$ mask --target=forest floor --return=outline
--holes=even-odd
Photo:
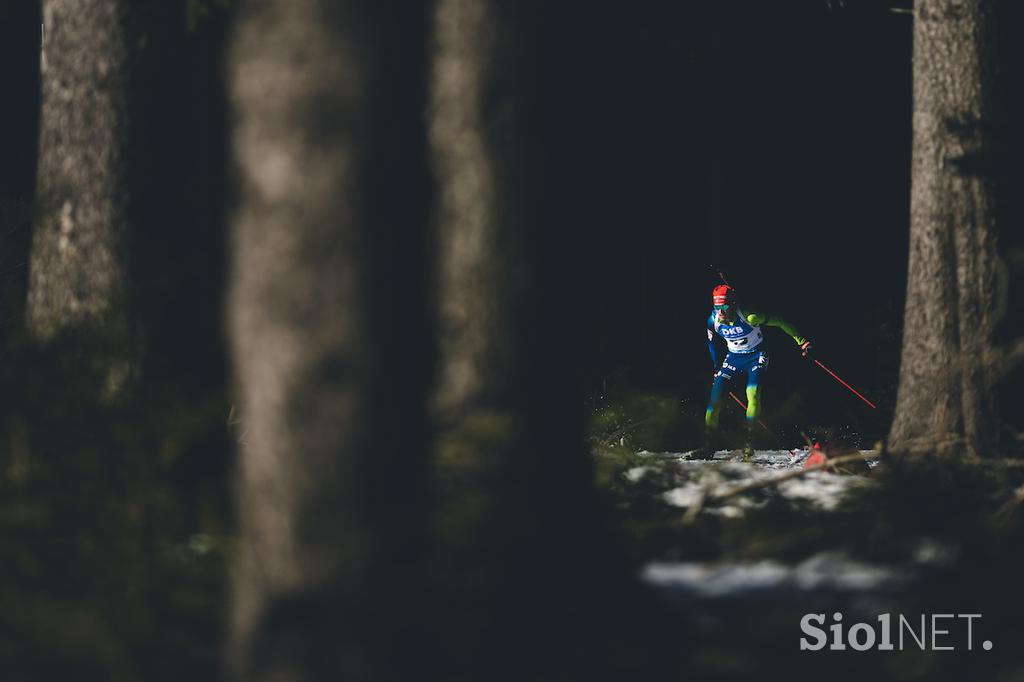
[[[681,453],[637,451],[624,447],[605,447],[596,452],[600,485],[610,496],[621,532],[642,581],[658,593],[678,627],[680,658],[691,679],[755,679],[772,670],[774,679],[981,679],[1024,680],[1024,661],[1019,645],[1024,639],[1024,621],[1016,609],[1024,592],[1019,584],[1024,562],[1020,484],[1024,469],[1013,465],[958,462],[901,464],[872,451],[862,452],[869,464],[850,474],[821,470],[800,474],[808,450],[761,450],[748,464],[721,450],[712,461],[685,461]],[[801,638],[817,646],[818,639],[800,628],[805,614],[821,614],[822,621],[811,622],[829,634],[823,650],[801,651]],[[849,627],[866,622],[877,641],[867,652],[855,651],[848,642]],[[883,614],[889,614],[894,651],[879,650]],[[845,650],[830,650],[837,612]],[[860,628],[861,644],[869,636]]]

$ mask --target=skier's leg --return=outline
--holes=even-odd
[[[747,400],[746,421],[746,428],[743,452],[744,461],[748,461],[753,458],[754,452],[754,448],[752,443],[754,427],[755,422],[760,413],[760,387],[757,383],[752,384],[748,382],[746,393]]]
[[[703,445],[691,453],[691,459],[712,459],[717,448],[719,416],[721,409],[722,397],[726,390],[726,386],[729,380],[719,371],[716,375],[711,390],[709,400],[705,415],[705,432]]]
[[[748,429],[752,427],[754,423],[761,413],[761,388],[759,384],[748,382],[746,389],[747,404],[746,417]]]
[[[748,380],[746,390],[747,404],[746,417],[748,430],[751,430],[755,422],[761,414],[761,384],[763,377],[768,365],[768,355],[764,352],[759,352],[757,360],[755,364],[747,370]]]
[[[748,380],[746,390],[747,405],[746,414],[746,439],[744,449],[744,459],[751,459],[754,451],[752,443],[753,433],[755,423],[760,416],[762,407],[761,400],[762,396],[761,382],[768,363],[768,355],[762,351],[758,356],[756,364],[747,370]]]
[[[706,409],[705,420],[706,433],[712,433],[717,432],[719,424],[719,416],[721,411],[722,399],[725,394],[728,381],[719,372],[715,377],[711,390],[708,405]]]
[[[705,448],[710,449],[714,448],[718,433],[719,419],[722,403],[727,392],[728,385],[733,379],[735,368],[730,364],[728,356],[723,362],[722,366],[716,374],[711,390],[705,417]]]

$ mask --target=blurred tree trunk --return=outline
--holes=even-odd
[[[435,8],[430,124],[430,142],[439,195],[437,215],[440,366],[434,405],[440,432],[435,456],[439,504],[438,572],[444,598],[445,679],[595,679],[608,671],[602,616],[618,612],[615,600],[630,584],[602,533],[605,519],[595,503],[592,466],[583,441],[576,318],[583,286],[575,290],[579,254],[575,224],[556,220],[563,187],[545,152],[563,131],[544,137],[559,114],[556,100],[545,97],[550,54],[541,29],[553,18],[549,8],[491,0],[438,0]]]
[[[126,240],[129,232],[127,141],[131,46],[126,30],[129,7],[123,0],[43,0],[44,42],[42,57],[42,101],[36,199],[38,209],[32,244],[26,317],[30,334],[44,341],[71,327],[102,325],[107,332],[119,335],[127,332],[126,302],[127,288]]]
[[[499,3],[483,0],[439,0],[435,13],[430,139],[440,198],[438,210],[439,268],[439,306],[442,357],[437,402],[442,413],[465,414],[483,405],[516,400],[522,393],[530,348],[524,347],[536,283],[536,266],[529,256],[535,197],[530,196],[527,159],[532,142],[527,128],[522,69],[521,27],[507,20],[501,24]]]
[[[994,123],[993,118],[997,81],[994,38],[996,2],[985,0],[919,0],[915,5],[914,26],[913,95],[914,99],[910,251],[899,388],[888,444],[893,451],[991,454],[999,430],[992,389],[996,370],[995,332],[1006,306],[1006,284],[996,246]]]
[[[238,680],[416,680],[424,666],[422,563],[426,403],[433,353],[427,315],[426,224],[430,186],[425,147],[426,21],[413,4],[376,0],[254,0],[239,3],[228,55],[228,78],[237,191],[230,236],[229,334],[242,422],[236,484],[241,538],[234,566],[230,664]]]

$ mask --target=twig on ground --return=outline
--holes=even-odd
[[[690,524],[695,520],[707,500],[720,501],[754,490],[777,485],[812,472],[851,462],[862,461],[871,458],[862,453],[857,453],[830,458],[820,463],[787,472],[777,476],[751,481],[720,491],[703,488],[694,503],[687,510],[682,520],[683,524]]]
[[[1002,526],[1008,524],[1017,508],[1024,502],[1024,484],[1015,490],[1013,495],[993,516],[993,521],[998,525]]]
[[[775,477],[759,479],[742,484],[725,491],[712,494],[711,499],[718,500],[725,499],[753,490],[771,486],[799,477],[811,472],[855,461],[862,461],[869,458],[862,454],[858,453],[831,458],[827,458],[821,463],[790,471]]]
[[[689,525],[694,522],[702,509],[706,497],[707,489],[702,487],[693,503],[688,508],[682,519],[682,523],[685,525]]]
[[[619,438],[632,430],[653,420],[653,417],[649,417],[644,419],[628,424],[604,436],[599,439],[601,443],[610,444],[616,439]]]

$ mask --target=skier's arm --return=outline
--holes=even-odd
[[[713,325],[713,319],[709,318],[707,326],[708,347],[713,367],[717,370],[718,366],[716,349],[715,349]]]
[[[756,312],[746,311],[746,320],[753,325],[765,325],[780,328],[794,340],[798,346],[803,346],[808,340],[800,334],[795,327],[786,321],[778,317]]]

